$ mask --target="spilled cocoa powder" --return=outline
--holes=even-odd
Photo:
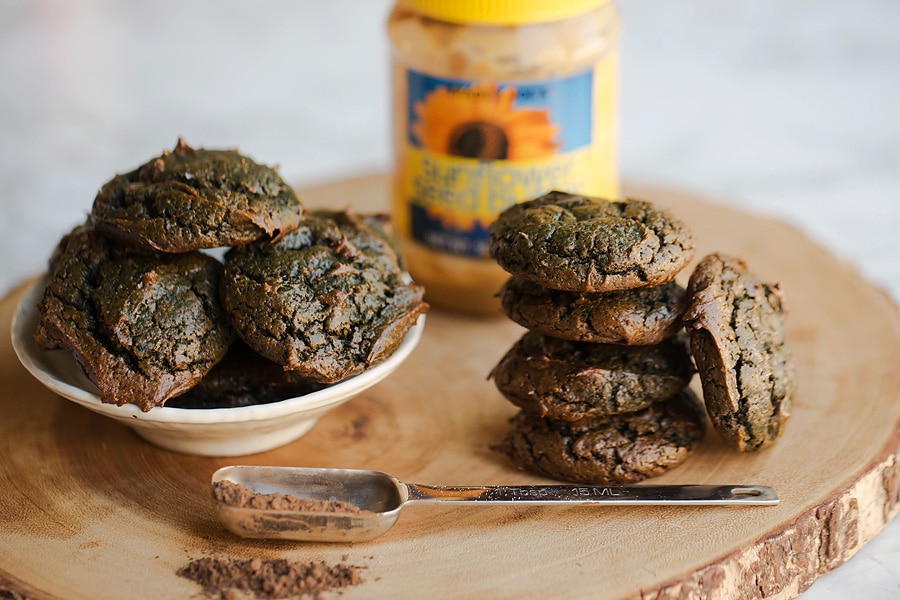
[[[207,597],[224,600],[236,600],[249,597],[270,600],[293,598],[320,598],[322,593],[341,590],[364,582],[360,572],[363,567],[347,564],[345,556],[341,563],[330,565],[321,561],[289,561],[285,559],[263,559],[257,558],[242,560],[225,558],[203,557],[189,561],[188,565],[178,570],[177,574],[200,585]]]
[[[317,500],[305,498],[279,492],[269,493],[258,493],[240,484],[227,480],[221,480],[213,483],[213,496],[219,502],[238,508],[311,512],[321,512],[358,514],[363,511],[354,504],[334,499],[324,500]]]

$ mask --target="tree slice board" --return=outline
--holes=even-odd
[[[504,318],[475,318],[432,310],[418,349],[391,377],[328,414],[303,438],[273,451],[234,459],[192,457],[160,450],[127,429],[48,392],[19,365],[9,342],[9,322],[22,288],[0,302],[0,597],[47,599],[202,598],[199,586],[175,574],[192,559],[202,557],[342,561],[364,567],[362,584],[343,590],[341,598],[485,597],[490,598],[793,598],[820,575],[840,565],[877,534],[900,509],[900,315],[887,295],[789,225],[666,187],[631,186],[628,191],[669,208],[695,231],[699,257],[716,250],[742,256],[762,279],[782,282],[789,309],[788,338],[794,350],[800,386],[784,437],[773,448],[749,456],[729,450],[711,430],[688,462],[651,483],[752,483],[776,487],[782,501],[775,507],[483,507],[412,505],[387,534],[370,542],[346,545],[251,541],[234,537],[216,522],[208,485],[213,470],[228,464],[286,465],[378,469],[410,482],[455,485],[537,483],[550,481],[517,471],[488,448],[502,437],[513,410],[487,378],[487,373],[524,330]],[[388,180],[377,175],[306,189],[300,193],[308,207],[351,206],[360,211],[387,207]]]

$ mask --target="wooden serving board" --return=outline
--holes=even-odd
[[[11,293],[0,306],[0,597],[49,599],[201,598],[201,588],[175,574],[192,559],[202,557],[347,561],[364,567],[362,584],[343,591],[342,598],[482,597],[487,598],[788,598],[798,595],[821,574],[840,565],[883,528],[900,509],[900,315],[886,295],[789,226],[669,189],[633,186],[630,191],[670,208],[694,229],[699,257],[714,250],[741,255],[762,278],[783,283],[790,311],[788,338],[794,347],[799,386],[793,416],[777,446],[752,456],[732,452],[711,432],[693,458],[652,483],[751,483],[775,486],[782,499],[777,507],[444,507],[418,504],[404,509],[399,522],[382,538],[352,546],[240,540],[216,522],[208,486],[212,471],[227,464],[291,465],[377,469],[417,483],[470,485],[548,482],[515,470],[488,448],[502,437],[513,410],[485,376],[523,330],[503,318],[471,318],[432,310],[420,346],[393,376],[325,416],[304,438],[277,450],[233,460],[183,456],[152,447],[128,429],[55,396],[28,375],[11,351],[8,323],[22,290]],[[354,205],[359,211],[386,206],[386,179],[375,176],[309,189],[301,193],[308,207]]]

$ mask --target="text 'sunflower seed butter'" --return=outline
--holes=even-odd
[[[425,286],[427,300],[435,306],[472,312],[499,314],[496,294],[507,276],[487,255],[488,227],[498,213],[513,203],[536,197],[554,189],[612,198],[619,196],[616,154],[618,38],[619,23],[617,9],[611,0],[397,0],[388,23],[392,60],[395,167],[393,214],[414,279]]]

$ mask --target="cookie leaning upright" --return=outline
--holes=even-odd
[[[504,270],[548,288],[584,292],[602,292],[662,284],[673,279],[694,255],[694,244],[691,232],[682,222],[651,203],[638,200],[613,201],[555,191],[535,199],[516,204],[505,210],[491,226],[489,238],[490,254]]]
[[[792,397],[795,387],[794,374],[789,351],[785,342],[783,298],[778,284],[766,284],[749,271],[743,260],[720,254],[712,254],[701,260],[690,277],[688,292],[691,301],[684,318],[686,327],[690,333],[692,354],[697,365],[707,411],[716,430],[731,444],[741,451],[754,451],[770,445],[779,437],[790,414]]]
[[[175,149],[149,161],[131,172],[120,174],[102,186],[94,201],[91,216],[97,228],[107,234],[155,250],[175,252],[240,245],[262,238],[277,239],[297,227],[303,215],[303,208],[293,189],[271,168],[257,163],[233,150],[193,149],[180,138]]]
[[[263,241],[233,248],[226,254],[221,298],[240,337],[259,354],[301,375],[323,383],[331,383],[359,373],[389,357],[428,306],[423,300],[424,288],[409,282],[383,228],[350,212],[317,211],[307,215],[298,229],[276,242]]]

